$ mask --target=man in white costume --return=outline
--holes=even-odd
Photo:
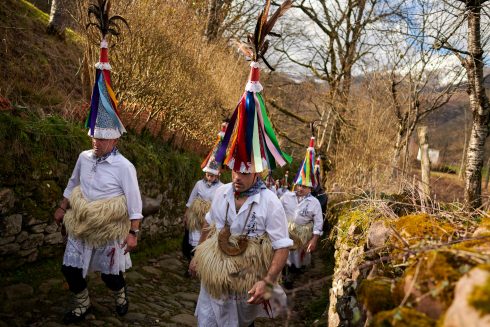
[[[285,296],[281,288],[277,284],[277,280],[286,262],[288,254],[288,247],[294,243],[288,237],[286,217],[280,202],[275,194],[267,189],[257,173],[243,173],[232,171],[233,182],[222,186],[216,192],[210,211],[206,216],[206,223],[204,230],[209,226],[217,228],[208,239],[208,231],[202,233],[201,242],[224,235],[225,228],[228,224],[231,235],[246,235],[249,242],[247,251],[258,246],[257,251],[243,254],[243,262],[238,258],[239,266],[238,270],[226,271],[229,262],[226,254],[217,249],[215,254],[209,249],[215,245],[203,243],[201,248],[197,247],[197,252],[190,266],[191,271],[195,272],[196,266],[202,282],[196,310],[199,326],[250,326],[254,321],[256,317],[265,317],[271,314],[262,303],[268,299],[272,292]],[[243,292],[221,292],[220,283],[225,290],[233,284],[247,284],[248,279],[253,281],[248,284],[252,286]],[[266,270],[260,259],[249,260],[250,256],[262,255],[266,253],[272,254],[272,259]],[[213,266],[217,266],[216,271],[205,271]],[[269,249],[263,249],[261,243],[265,246],[269,245]],[[221,271],[225,271],[224,275],[219,275]],[[251,243],[256,241],[258,245]],[[257,265],[253,266],[256,261]]]
[[[211,173],[206,166],[203,170],[205,174],[204,178],[200,180],[196,183],[186,204],[186,208],[184,223],[189,231],[189,237],[188,242],[191,247],[188,257],[189,261],[192,256],[193,250],[198,244],[201,234],[201,232],[206,213],[209,209],[216,190],[223,184],[219,179],[219,173]]]
[[[276,182],[276,194],[278,198],[281,198],[285,193],[289,192],[289,188],[288,190],[289,185],[288,176],[289,172],[287,170],[284,177],[282,180],[278,180],[279,182],[279,186]]]
[[[184,224],[188,234],[188,246],[184,245],[184,254],[189,260],[192,258],[194,249],[198,244],[201,234],[202,227],[205,221],[205,215],[209,210],[216,190],[223,184],[219,179],[221,164],[215,160],[216,152],[220,145],[228,124],[225,121],[221,126],[221,130],[218,135],[218,139],[214,147],[201,165],[202,169],[205,174],[204,178],[198,181],[195,185],[186,204],[186,209],[184,217]]]
[[[272,176],[272,172],[270,170],[267,174],[267,176],[265,179],[265,183],[267,188],[273,192],[277,197],[277,190],[276,183],[273,178]]]
[[[115,96],[111,86],[110,75],[110,65],[108,61],[108,46],[105,37],[108,32],[100,26],[107,26],[106,22],[98,21],[102,34],[100,60],[96,65],[96,75],[89,116],[86,125],[89,129],[93,148],[80,154],[63,195],[64,197],[54,215],[55,221],[59,224],[63,223],[68,235],[63,261],[62,270],[73,296],[73,307],[65,314],[63,321],[67,324],[83,320],[91,306],[85,277],[89,271],[99,271],[107,287],[113,291],[117,315],[123,315],[127,313],[129,306],[123,272],[132,265],[129,253],[136,247],[142,213],[142,202],[135,168],[118,150],[116,146],[120,136],[126,131],[119,117]],[[110,19],[107,6],[101,9],[107,14],[96,19]]]
[[[320,202],[311,193],[312,189],[318,185],[318,178],[314,168],[315,157],[314,144],[314,137],[312,137],[303,162],[294,181],[294,192],[287,192],[280,198],[288,219],[289,236],[294,240],[294,245],[291,249],[288,258],[287,264],[289,269],[286,275],[285,286],[292,287],[291,273],[311,263],[311,252],[316,251],[318,240],[323,232],[323,216]]]
[[[316,250],[319,237],[323,234],[322,230],[323,226],[323,216],[320,203],[311,193],[311,187],[296,183],[294,192],[288,192],[283,195],[281,199],[289,223],[293,223],[299,226],[308,226],[308,228],[311,232],[307,240],[302,248],[290,251],[288,262],[289,266],[293,265],[298,268],[309,265],[311,262],[311,252]]]

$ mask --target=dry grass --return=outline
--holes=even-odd
[[[231,53],[226,44],[220,42],[208,44],[203,37],[203,26],[193,9],[181,1],[135,1],[120,0],[113,3],[113,14],[121,14],[130,24],[131,32],[125,31],[123,37],[110,51],[110,57],[114,87],[120,100],[124,103],[122,107],[124,122],[136,131],[149,130],[153,135],[162,137],[176,146],[194,150],[211,145],[222,118],[231,114],[245,86],[248,67],[244,60]],[[91,43],[87,52],[90,64],[97,61],[98,47]],[[85,16],[79,21],[83,26]],[[83,1],[83,9],[88,1]]]
[[[351,191],[358,189],[373,191],[380,190],[387,192],[395,191],[397,186],[392,179],[393,168],[391,164],[395,133],[394,118],[389,108],[382,98],[372,97],[374,91],[370,89],[368,85],[360,85],[353,89],[354,96],[349,103],[346,111],[345,118],[350,126],[343,125],[340,142],[336,147],[331,159],[335,168],[328,180],[330,185],[338,184],[343,190]]]
[[[209,44],[202,38],[203,26],[193,8],[181,1],[139,1],[120,0],[112,2],[112,14],[119,14],[125,17],[131,26],[131,33],[125,31],[121,40],[109,53],[112,66],[113,87],[122,103],[120,107],[125,124],[138,133],[147,130],[180,148],[204,153],[214,140],[222,118],[232,112],[245,86],[248,69],[246,62],[231,52],[224,43]],[[66,118],[73,121],[83,122],[88,112],[88,104],[95,71],[93,66],[98,60],[98,44],[88,42],[85,29],[88,0],[79,1],[71,12],[75,32],[68,30],[64,41],[45,33],[49,16],[26,1],[5,0],[0,5],[0,32],[2,36],[0,56],[0,97],[6,98],[16,105],[24,105],[30,108],[61,113]],[[95,34],[89,39],[93,41],[100,37]]]

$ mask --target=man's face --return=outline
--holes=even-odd
[[[208,172],[205,173],[205,178],[208,183],[212,183],[219,177],[216,175],[212,174]]]
[[[96,156],[96,157],[100,157],[112,151],[112,150],[117,143],[117,139],[104,139],[92,138],[92,144],[94,152]]]
[[[311,194],[311,188],[298,184],[296,185],[295,186],[295,191],[297,195],[298,196],[302,197],[308,195],[310,192]]]
[[[255,183],[257,175],[256,173],[242,173],[234,171],[232,171],[232,181],[236,192],[243,192],[247,190]]]

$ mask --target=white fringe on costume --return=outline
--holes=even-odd
[[[214,225],[210,231],[210,235],[206,241],[196,247],[195,259],[197,264],[197,272],[203,285],[211,296],[216,299],[236,293],[241,294],[245,293],[250,290],[255,283],[266,275],[272,260],[273,254],[272,245],[267,233],[257,238],[249,238],[247,249],[242,254],[235,256],[228,256],[221,251],[218,244],[218,234]],[[231,236],[230,240],[232,243],[235,236]]]
[[[132,266],[129,252],[125,254],[124,253],[125,248],[120,247],[124,240],[114,240],[106,243],[104,246],[96,247],[91,246],[82,240],[69,236],[63,259],[63,265],[82,269],[84,278],[88,272],[96,271],[105,274],[111,274],[118,275],[120,271],[124,272]]]
[[[192,203],[189,209],[188,224],[189,231],[201,230],[203,225],[204,225],[206,213],[210,210],[211,203],[202,199],[198,197]]]
[[[63,220],[68,234],[87,243],[89,245],[95,247],[99,247],[104,245],[111,241],[123,239],[127,236],[131,225],[128,214],[126,199],[124,195],[112,198],[97,200],[89,202],[84,198],[79,185],[73,191],[70,197],[70,208],[66,213]]]

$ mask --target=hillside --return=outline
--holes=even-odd
[[[68,31],[66,40],[62,41],[45,33],[49,17],[27,1],[8,0],[0,2],[0,28],[5,38],[0,56],[0,150],[3,154],[0,159],[0,228],[2,232],[0,255],[2,259],[1,269],[20,265],[57,254],[63,241],[57,228],[52,221],[52,215],[70,175],[79,153],[91,147],[83,122],[87,114],[87,107],[82,100],[78,73],[81,60],[81,42],[75,33]],[[202,158],[199,154],[184,151],[154,137],[144,130],[138,134],[130,130],[119,142],[120,151],[136,166],[141,192],[145,197],[160,198],[162,206],[166,208],[148,216],[143,225],[146,238],[172,237],[181,234],[181,214],[188,195],[195,182],[201,176],[200,165]]]
[[[29,2],[22,0],[8,0],[0,2],[0,30],[2,34],[2,50],[0,54],[0,96],[8,99],[14,103],[44,110],[70,114],[79,108],[77,104],[81,99],[81,91],[78,72],[80,68],[82,50],[79,38],[72,32],[68,32],[66,40],[62,42],[57,38],[45,34],[49,16],[36,8]]]

